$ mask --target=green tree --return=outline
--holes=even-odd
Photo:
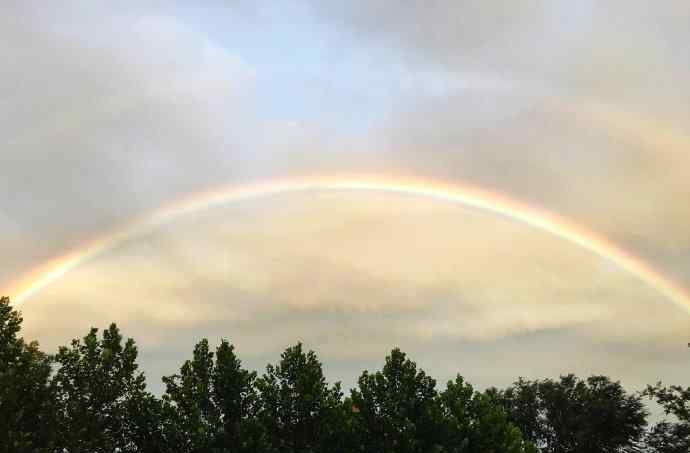
[[[51,371],[51,362],[48,356],[40,351],[37,342],[27,343],[20,335],[22,320],[20,313],[13,309],[8,298],[0,298],[0,452],[37,452],[48,451],[51,447],[53,422],[52,415],[52,395],[48,384]]]
[[[415,362],[408,359],[405,353],[396,347],[385,360],[383,370],[372,374],[366,371],[359,377],[357,389],[353,390],[351,398],[355,408],[355,430],[359,436],[358,441],[365,451],[410,453],[438,451],[441,447],[442,439],[441,409],[437,400],[436,382],[422,370],[418,370]]]
[[[241,362],[234,352],[234,346],[223,340],[216,351],[216,365],[212,373],[213,395],[213,400],[218,408],[222,418],[222,429],[219,442],[231,452],[255,452],[265,450],[267,446],[264,433],[257,421],[258,396],[255,386],[256,372],[249,372],[241,367]]]
[[[179,374],[162,378],[167,388],[163,398],[165,421],[165,433],[167,444],[178,451],[191,453],[211,451],[215,444],[216,438],[221,429],[221,416],[212,399],[213,352],[210,351],[208,341],[204,339],[194,347],[192,360],[188,360],[181,366]]]
[[[265,374],[255,382],[260,394],[261,409],[260,416],[269,438],[272,449],[281,453],[304,452],[336,452],[343,447],[336,442],[343,428],[341,404],[342,394],[339,382],[330,388],[323,374],[322,365],[313,351],[305,353],[300,343],[283,351],[280,363],[276,365],[268,365]]]
[[[606,376],[593,376],[585,380],[579,379],[573,375],[566,375],[557,380],[548,379],[536,382],[518,381],[515,386],[499,394],[499,398],[508,412],[510,419],[533,440],[543,453],[611,453],[625,451],[633,451],[640,442],[645,431],[647,414],[640,396],[635,394],[628,394],[618,382],[613,382]]]
[[[363,372],[349,398],[343,398],[339,383],[329,387],[315,352],[304,352],[301,343],[286,349],[277,365],[268,365],[262,378],[243,368],[233,346],[224,339],[213,353],[205,339],[196,344],[192,358],[183,364],[179,373],[162,379],[167,388],[161,401],[146,391],[145,376],[138,370],[136,345],[132,339],[124,340],[114,323],[99,336],[95,327],[81,340],[74,340],[51,358],[39,350],[37,343],[28,343],[20,336],[22,319],[6,297],[0,300],[0,453],[169,453],[323,453],[375,452],[380,453],[554,453],[688,453],[690,449],[690,388],[650,386],[642,393],[628,394],[619,383],[601,375],[582,380],[570,374],[557,380],[519,380],[507,389],[478,392],[459,375],[439,394],[435,381],[397,348],[386,359],[382,370],[374,373]],[[644,395],[656,401],[670,418],[645,431],[647,414],[641,401]]]
[[[446,450],[450,452],[465,453],[519,453],[536,452],[535,447],[529,442],[524,441],[520,430],[510,422],[504,409],[492,392],[482,393],[476,392],[471,385],[458,375],[454,381],[448,382],[446,390],[440,394],[440,398],[444,412],[447,429],[445,436]]]
[[[136,361],[138,351],[133,339],[124,341],[115,323],[103,332],[100,341],[97,335],[98,330],[94,327],[82,340],[74,339],[69,347],[61,347],[55,358],[58,368],[51,383],[55,393],[57,409],[58,451],[66,451],[70,453],[155,452],[160,450],[158,427],[159,408],[156,399],[146,391],[145,377],[138,369]]]
[[[654,386],[650,386],[645,390],[644,394],[655,400],[663,408],[666,415],[674,417],[674,421],[663,420],[652,427],[647,435],[646,444],[648,451],[656,453],[687,453],[690,449],[690,388],[684,388],[680,386],[665,387],[658,383]]]
[[[490,394],[503,405],[513,424],[517,426],[526,440],[536,444],[546,438],[547,434],[546,430],[547,426],[544,422],[542,415],[541,401],[539,397],[539,381],[530,381],[520,378],[514,384],[503,392],[500,392],[495,389],[491,389],[486,392]]]
[[[256,416],[257,404],[257,394],[254,384],[257,374],[241,368],[241,362],[234,352],[234,347],[223,339],[214,353],[210,351],[208,341],[204,338],[195,346],[192,360],[185,361],[178,374],[162,378],[167,387],[163,399],[165,419],[164,430],[167,444],[171,450],[181,452],[264,452],[268,446]]]

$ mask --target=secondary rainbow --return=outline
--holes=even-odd
[[[295,193],[333,191],[378,192],[425,198],[442,202],[452,203],[502,216],[525,224],[553,235],[608,260],[630,273],[690,314],[690,297],[685,290],[638,257],[626,251],[601,235],[559,217],[552,213],[530,206],[497,193],[466,185],[452,184],[415,178],[384,178],[377,176],[334,176],[330,177],[310,177],[279,179],[245,185],[221,187],[197,193],[162,207],[146,217],[134,221],[120,230],[87,243],[68,253],[51,260],[30,272],[3,292],[11,297],[15,304],[21,305],[43,289],[86,261],[109,250],[130,239],[183,216],[215,207],[250,199]]]

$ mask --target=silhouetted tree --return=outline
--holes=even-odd
[[[204,339],[194,347],[192,360],[187,360],[180,369],[179,374],[163,378],[166,388],[163,400],[166,425],[164,430],[167,442],[170,447],[175,447],[181,452],[193,453],[210,451],[222,426],[220,413],[217,407],[213,404],[212,393],[213,354],[209,349],[208,341]]]
[[[115,323],[102,333],[102,339],[98,339],[95,327],[81,340],[74,339],[69,347],[61,347],[54,359],[59,366],[51,382],[56,396],[57,413],[58,447],[70,453],[91,452],[89,453],[159,451],[158,418],[159,410],[157,400],[146,391],[145,376],[138,370],[136,345],[131,338],[123,343],[123,339]]]
[[[20,335],[22,320],[20,313],[13,309],[8,298],[0,298],[0,452],[42,452],[51,450],[53,435],[53,416],[52,397],[48,383],[51,370],[51,363],[49,357],[39,350],[37,342],[26,343]]]
[[[256,372],[249,372],[241,367],[241,362],[234,352],[234,346],[223,340],[216,351],[216,364],[212,374],[213,394],[213,400],[220,412],[222,421],[222,430],[218,441],[231,452],[255,452],[264,450],[267,446],[264,433],[257,421],[258,397],[255,386]]]
[[[646,438],[646,445],[650,453],[686,453],[690,451],[690,389],[679,386],[664,387],[659,383],[654,386],[649,386],[644,393],[662,406],[666,415],[674,417],[675,421],[663,420],[653,426]]]
[[[441,408],[437,399],[436,382],[422,370],[417,370],[416,364],[407,358],[405,353],[396,348],[385,360],[383,370],[372,374],[366,371],[360,376],[357,389],[352,391],[352,402],[356,409],[354,426],[364,451],[389,452],[425,452],[438,451],[442,444]]]
[[[509,421],[506,411],[492,393],[478,393],[459,374],[454,381],[448,382],[446,390],[440,396],[447,428],[446,433],[446,448],[448,452],[477,453],[530,453],[537,451],[530,441],[525,441],[519,429]]]
[[[573,375],[566,375],[556,381],[549,379],[535,382],[519,381],[511,388],[497,395],[507,409],[510,419],[533,440],[542,452],[553,453],[611,453],[625,451],[633,451],[640,442],[645,431],[647,415],[639,395],[627,394],[619,382],[612,382],[609,378],[602,376],[593,376],[583,381]]]
[[[330,388],[324,377],[321,364],[313,350],[305,353],[301,343],[287,349],[282,353],[280,363],[276,365],[268,365],[265,374],[255,382],[260,395],[260,418],[269,436],[271,446],[273,450],[281,453],[304,452],[329,452],[338,451],[342,446],[334,443],[343,427],[337,417],[342,414],[341,405],[342,394],[339,382]]]
[[[204,339],[195,346],[192,360],[186,361],[180,369],[180,373],[163,379],[166,386],[166,392],[163,396],[164,405],[166,442],[172,450],[183,452],[223,452],[264,451],[267,445],[256,416],[257,404],[257,396],[255,386],[256,373],[245,370],[241,367],[241,362],[234,353],[234,347],[224,339],[217,349],[214,363],[214,353],[210,351],[208,341]]]
[[[503,392],[499,392],[494,389],[489,389],[486,393],[491,395],[503,405],[507,412],[511,421],[519,428],[525,440],[532,442],[534,444],[540,444],[547,436],[547,426],[543,419],[542,414],[541,400],[539,396],[539,381],[528,381],[521,378],[510,387]]]
[[[132,339],[124,340],[114,323],[98,337],[97,329],[50,357],[20,336],[22,318],[5,297],[0,300],[0,453],[327,453],[536,453],[688,453],[690,449],[690,388],[657,384],[640,393],[628,394],[619,383],[599,375],[583,380],[571,375],[535,381],[520,379],[507,389],[478,392],[459,375],[439,394],[435,381],[397,348],[392,350],[380,372],[363,372],[350,396],[344,399],[339,384],[328,386],[321,364],[313,350],[305,353],[300,343],[285,350],[278,365],[268,365],[262,377],[244,369],[231,344],[224,339],[213,353],[205,339],[196,344],[192,358],[182,365],[178,374],[162,378],[166,388],[161,400],[147,392],[144,375],[138,370],[136,345]],[[644,395],[659,403],[668,417],[646,431],[646,412],[641,400]]]

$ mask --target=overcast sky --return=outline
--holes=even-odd
[[[0,251],[0,288],[7,287],[38,265],[103,235],[175,199],[213,186],[311,174],[413,175],[449,183],[471,184],[547,210],[609,238],[682,286],[690,288],[690,51],[690,7],[687,1],[350,1],[208,2],[59,2],[8,1],[0,18]],[[525,225],[469,209],[423,199],[368,193],[297,194],[254,200],[187,216],[82,264],[23,304],[26,334],[50,350],[113,320],[139,342],[143,365],[154,387],[189,355],[194,341],[203,337],[231,339],[249,365],[260,369],[286,346],[300,340],[321,354],[330,377],[351,385],[362,367],[379,367],[389,348],[400,344],[430,372],[445,380],[459,371],[479,386],[504,385],[519,376],[539,377],[568,372],[609,374],[634,388],[662,379],[671,383],[688,379],[690,316],[647,285],[601,258]]]

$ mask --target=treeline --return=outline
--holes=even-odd
[[[206,340],[200,341],[177,374],[163,378],[165,393],[159,398],[147,391],[144,375],[138,370],[136,345],[132,339],[124,340],[114,323],[99,335],[96,329],[50,356],[41,351],[36,343],[25,342],[20,335],[22,318],[6,298],[0,300],[0,452],[98,453],[103,452],[167,452],[212,453],[228,452],[287,453],[293,452],[448,453],[603,453],[626,452],[687,453],[690,449],[690,388],[654,386],[632,394],[605,376],[594,376],[583,380],[572,375],[535,381],[519,380],[507,389],[476,390],[459,375],[442,388],[399,349],[393,349],[379,372],[363,371],[355,388],[346,396],[339,384],[328,384],[317,356],[300,344],[287,348],[276,365],[268,365],[263,375],[244,369],[233,346],[225,340],[213,349]],[[648,427],[644,399],[651,398],[663,406],[669,419]]]

